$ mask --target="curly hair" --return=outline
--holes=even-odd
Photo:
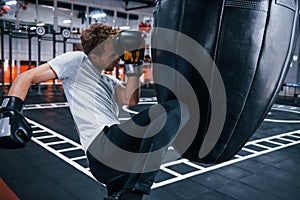
[[[101,23],[97,23],[90,25],[90,27],[82,32],[81,36],[80,37],[83,50],[86,55],[87,55],[100,44],[106,40],[110,37],[114,36],[118,34],[118,30],[113,28],[112,26]]]

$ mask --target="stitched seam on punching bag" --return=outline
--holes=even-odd
[[[223,19],[224,13],[225,4],[226,0],[223,0],[222,4],[221,13],[220,13],[218,30],[216,40],[214,55],[213,60],[214,62],[211,74],[210,80],[210,84],[211,85],[207,86],[209,94],[210,97],[211,94],[212,89],[213,91],[213,79],[214,75],[215,67],[217,67],[216,61],[217,57],[218,48],[220,41],[221,32]],[[211,110],[212,108],[211,101],[210,99],[212,98],[209,98],[208,103],[208,104]],[[205,127],[206,131],[208,130],[208,127]],[[225,148],[220,152],[224,152],[224,149],[227,147],[223,147]],[[207,121],[209,120],[208,117],[210,116],[207,116]],[[208,155],[214,150],[212,148],[212,150]],[[219,158],[215,159],[216,160],[220,159]],[[218,142],[217,143],[218,145]],[[201,151],[201,148],[200,149]]]
[[[261,43],[261,47],[259,51],[258,59],[256,64],[256,68],[254,73],[251,79],[251,85],[246,95],[246,98],[243,104],[242,109],[239,115],[239,117],[235,126],[234,131],[233,131],[231,136],[229,140],[227,141],[232,141],[233,139],[232,137],[235,131],[236,131],[236,127],[241,119],[246,105],[249,100],[249,95],[251,92],[253,88],[253,83],[255,78],[257,74],[258,68],[259,63],[260,63],[262,52],[266,38],[266,34],[269,21],[270,15],[268,11],[267,13],[265,24],[263,36]],[[224,153],[227,150],[228,146],[228,144],[224,150]],[[269,6],[268,9],[269,11]]]
[[[297,23],[299,23],[299,20],[297,20],[297,12],[295,12],[293,27],[295,27],[292,30],[294,34],[293,34],[291,39],[290,40],[289,45],[290,43],[289,48],[289,50],[286,56],[284,65],[289,65],[289,60],[287,58],[292,55],[293,46],[291,46],[293,42],[293,41],[297,40],[295,38],[298,32],[299,31],[295,31],[295,30],[297,27]],[[271,102],[274,102],[274,98],[276,98],[274,94],[275,94],[275,92],[279,90],[279,87],[281,87],[278,83],[280,83],[280,82],[282,78],[277,81],[277,87],[273,92],[273,97],[271,98]],[[267,107],[266,108],[264,112],[265,113],[271,108],[272,104],[271,104]],[[295,3],[295,7],[296,9],[294,10],[298,10],[298,7]],[[283,73],[283,69],[284,69],[283,67],[280,73],[281,74]],[[260,126],[260,123],[258,123],[258,126]],[[257,127],[256,125],[255,130]],[[261,121],[263,120],[262,118]],[[296,45],[295,43],[294,45]]]
[[[266,1],[258,2],[254,1],[234,0],[228,0],[230,1],[226,1],[225,4],[226,7],[232,7],[248,9],[261,11],[266,12],[268,12],[268,2]]]
[[[177,30],[179,33],[182,33],[183,17],[184,16],[185,0],[183,0],[181,6],[180,4],[181,9],[180,20],[178,25]],[[177,72],[178,70],[178,48],[179,34],[177,34],[176,47],[176,65],[175,63],[176,68],[175,68]],[[179,85],[178,81],[177,76],[175,76],[176,89],[178,89],[178,83]]]
[[[232,131],[231,132],[229,137],[227,141],[229,142],[223,147],[225,148],[222,148],[222,154],[220,154],[216,160],[219,160],[221,156],[222,157],[224,152],[227,150],[228,146],[228,145],[232,139],[233,136],[236,130],[236,128],[238,124],[241,119],[242,115],[242,111],[243,113],[247,100],[248,102],[248,97],[252,87],[252,84],[251,85],[251,86],[248,91],[246,97],[247,95],[247,97],[244,102],[242,108],[241,112],[239,113],[238,118],[236,122]],[[251,83],[254,83],[253,82],[253,80],[257,72],[257,70],[256,68],[254,75],[253,75]],[[225,5],[227,8],[226,3],[229,2],[234,2],[231,0],[227,1],[225,0],[226,2],[225,1]],[[262,48],[260,50],[259,57],[260,59]],[[265,38],[263,38],[262,41],[263,44],[265,39]],[[267,8],[267,12],[269,9],[269,5]],[[266,29],[267,23],[267,21],[265,27],[265,28]],[[259,59],[258,61],[257,65],[259,63]],[[263,31],[265,32],[266,30]],[[223,11],[224,13],[224,10]]]

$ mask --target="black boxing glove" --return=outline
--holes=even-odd
[[[27,142],[29,142],[32,136],[32,131],[31,127],[24,117],[21,113],[25,104],[20,98],[11,96],[3,98],[2,106],[0,110],[0,148],[8,149],[12,149],[24,147]]]
[[[117,53],[122,61],[124,61],[125,72],[126,76],[141,76],[142,74],[142,66],[144,62],[145,40],[143,34],[138,31],[121,31],[115,39],[114,42],[114,48]]]

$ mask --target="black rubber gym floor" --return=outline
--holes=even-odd
[[[168,155],[157,177],[151,193],[145,200],[225,200],[230,199],[245,200],[249,199],[278,200],[282,199],[293,200],[300,200],[300,106],[284,105],[285,101],[281,101],[273,106],[265,120],[258,130],[237,156],[230,161],[216,165],[203,164],[189,161],[181,158],[177,159],[177,153],[170,147]],[[12,150],[0,150],[0,176],[21,200],[52,200],[56,199],[65,200],[102,200],[106,195],[105,187],[93,179],[89,171],[85,156],[79,142],[74,123],[64,96],[61,92],[56,93],[48,92],[47,94],[37,95],[33,93],[26,98],[26,108],[23,113],[30,121],[34,130],[34,137],[24,149]],[[127,113],[138,111],[156,102],[148,93],[144,93],[140,105],[133,110],[121,109],[120,120],[126,120],[131,116]]]

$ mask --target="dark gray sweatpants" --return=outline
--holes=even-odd
[[[132,118],[124,123],[105,128],[95,139],[89,147],[87,151],[87,155],[91,172],[98,181],[106,185],[109,195],[122,189],[138,190],[146,194],[149,194],[156,175],[163,160],[167,152],[168,148],[179,132],[185,125],[189,119],[189,113],[187,108],[183,103],[179,103],[176,99],[159,104],[154,105],[132,117]]]

